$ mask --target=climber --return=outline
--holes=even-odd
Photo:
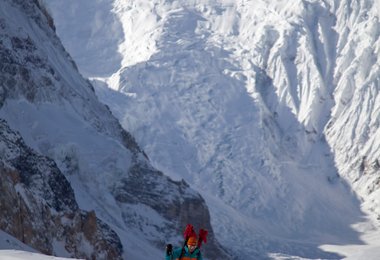
[[[203,260],[200,250],[203,240],[207,244],[207,236],[208,232],[202,228],[199,232],[199,239],[197,239],[197,236],[194,230],[192,225],[188,224],[184,234],[185,242],[182,248],[178,248],[174,250],[171,244],[166,245],[166,260]]]

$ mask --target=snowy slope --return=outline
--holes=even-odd
[[[0,248],[2,248],[0,251],[0,259],[3,260],[55,260],[74,259],[72,258],[65,258],[50,256],[39,253],[34,249],[24,244],[8,234],[0,230]],[[8,249],[2,249],[6,247]]]
[[[327,250],[349,254],[346,250],[319,248],[326,244],[355,244],[374,243],[375,255],[380,252],[378,241],[361,237],[359,232],[371,232],[378,227],[377,213],[379,201],[378,145],[378,127],[379,45],[379,5],[377,1],[364,0],[352,1],[229,1],[225,0],[171,1],[110,1],[53,1],[47,3],[56,21],[58,33],[75,59],[81,61],[79,69],[96,80],[97,95],[109,106],[125,128],[132,133],[148,155],[154,166],[176,179],[183,178],[202,193],[210,207],[212,223],[218,237],[238,259],[251,256],[265,257],[269,253],[282,253],[310,257],[338,257]],[[100,43],[113,49],[113,57],[122,56],[112,67],[105,65],[102,72],[93,71],[92,54],[98,52]],[[91,2],[94,12],[86,16],[82,15]],[[111,77],[103,77],[111,71],[116,71]],[[95,22],[81,26],[83,20]],[[116,33],[110,33],[108,23]],[[364,215],[372,208],[369,216]],[[351,190],[352,186],[358,197]]]
[[[74,198],[76,207],[89,212],[84,218],[89,221],[78,227],[93,234],[102,236],[101,232],[106,223],[114,230],[109,235],[103,234],[102,240],[113,241],[113,234],[117,233],[117,240],[123,242],[123,248],[118,244],[118,254],[125,253],[122,257],[136,259],[155,258],[162,255],[162,249],[168,238],[175,244],[181,240],[180,233],[185,225],[191,221],[198,229],[201,225],[210,231],[208,258],[228,257],[216,240],[210,223],[209,211],[203,198],[183,181],[174,181],[153,167],[144,153],[131,135],[121,127],[118,121],[104,104],[100,103],[91,84],[79,74],[75,64],[63,47],[54,30],[54,25],[39,1],[29,0],[2,0],[0,4],[0,79],[0,117],[10,132],[18,133],[28,149],[45,158],[54,166],[55,171],[65,175],[69,183],[67,189],[75,192],[67,193],[61,199]],[[49,241],[53,246],[52,252],[62,256],[66,245]],[[12,154],[13,148],[2,146],[0,151],[2,155]],[[189,208],[196,208],[199,213],[196,217],[189,213]],[[92,255],[96,252],[78,238]],[[31,171],[39,166],[39,162],[30,165]],[[55,219],[48,219],[49,223],[59,224]],[[96,250],[107,245],[96,244]],[[106,255],[93,255],[101,260]],[[14,189],[12,181],[5,183]],[[182,213],[179,218],[173,218],[178,212]],[[41,176],[50,172],[41,170]],[[32,214],[32,218],[38,218],[39,214]],[[120,255],[116,255],[110,258],[119,259]],[[74,257],[81,252],[73,251]],[[37,194],[44,192],[35,188]],[[20,170],[21,175],[29,172]],[[45,188],[44,182],[37,182]],[[16,156],[15,164],[19,163]],[[1,212],[3,218],[6,212]],[[145,255],[140,254],[145,249]],[[76,232],[69,230],[70,234]]]
[[[25,259],[32,260],[64,260],[69,258],[64,258],[58,257],[48,256],[36,253],[24,252],[25,251],[7,250],[0,250],[0,259],[5,260],[27,260]]]
[[[24,251],[36,253],[37,251],[34,249],[24,244],[20,241],[16,239],[8,234],[2,231],[0,231],[0,246],[2,250],[5,248],[20,251]]]

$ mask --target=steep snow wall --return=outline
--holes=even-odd
[[[378,1],[344,1],[337,7],[338,18],[336,28],[341,33],[337,45],[337,52],[336,67],[334,77],[336,87],[334,91],[334,97],[335,105],[332,110],[331,118],[326,129],[326,136],[334,151],[335,159],[340,174],[348,179],[364,201],[365,208],[373,213],[379,225],[380,215],[380,199],[379,135],[380,105],[379,101],[380,71],[380,23],[379,19],[380,7]]]

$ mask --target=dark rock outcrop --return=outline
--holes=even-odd
[[[197,230],[203,227],[209,231],[207,248],[204,251],[205,256],[210,259],[228,259],[230,258],[215,238],[210,222],[210,217],[207,205],[204,200],[199,194],[192,190],[186,182],[182,181],[173,181],[158,171],[140,161],[140,163],[132,166],[127,176],[114,186],[113,194],[117,201],[122,204],[137,205],[142,204],[152,209],[165,220],[159,223],[147,223],[140,219],[130,211],[124,209],[124,221],[129,222],[128,225],[138,226],[144,233],[144,229],[156,229],[156,234],[160,234],[167,238],[177,234],[182,234],[187,224],[192,223]],[[152,236],[151,241],[159,246],[164,247],[164,244],[170,242],[159,237]]]
[[[22,139],[18,134],[11,130],[4,120],[0,120],[0,186],[1,190],[0,199],[0,228],[25,243],[44,253],[55,255],[55,244],[61,244],[64,249],[73,257],[91,259],[121,259],[122,245],[116,233],[97,218],[94,212],[86,212],[78,208],[73,191],[69,183],[51,159],[37,154],[25,145]]]

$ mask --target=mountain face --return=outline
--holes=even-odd
[[[1,181],[2,193],[0,197],[0,225],[1,229],[23,242],[44,253],[82,258],[107,259],[153,259],[162,254],[164,243],[181,241],[180,234],[188,222],[197,227],[207,228],[210,232],[207,256],[211,259],[229,258],[216,240],[211,226],[208,208],[203,198],[183,181],[174,181],[151,166],[150,161],[131,135],[121,127],[118,121],[104,104],[100,103],[91,84],[80,75],[75,64],[63,47],[55,32],[54,23],[41,1],[4,0],[0,2],[0,127]]]
[[[53,160],[37,154],[27,146],[19,135],[11,130],[5,121],[0,120],[0,135],[1,155],[0,168],[1,188],[0,207],[1,211],[0,226],[2,230],[43,253],[51,255],[64,253],[68,255],[90,259],[90,258],[121,259],[122,247],[119,237],[110,227],[99,220],[93,211],[87,212],[80,210],[75,200],[74,193],[69,183],[56,165]],[[64,247],[64,251],[60,252],[56,246],[61,243]]]
[[[379,73],[379,3],[373,0],[299,0],[295,1],[161,0],[121,1],[117,0],[89,1],[63,1],[53,0],[47,4],[56,22],[58,33],[85,75],[92,78],[97,94],[119,119],[125,129],[132,133],[149,157],[153,165],[175,179],[184,179],[202,193],[211,211],[211,221],[218,237],[238,259],[257,257],[264,258],[273,251],[313,258],[338,258],[339,256],[322,251],[319,246],[326,244],[360,244],[359,231],[351,227],[369,217],[371,225],[379,227],[379,130],[379,104],[378,99]],[[106,53],[108,58],[101,63],[102,70],[91,61],[95,56],[100,57]],[[104,52],[102,46],[109,46]]]
[[[353,187],[363,199],[365,208],[371,212],[378,222],[380,218],[380,197],[379,152],[379,105],[380,67],[379,62],[380,54],[380,37],[379,16],[380,6],[377,1],[356,1],[349,4],[339,6],[339,14],[336,27],[342,34],[337,40],[337,52],[336,67],[334,73],[335,86],[334,93],[335,106],[331,109],[331,117],[325,129],[326,137],[334,151],[340,174],[349,180]]]

